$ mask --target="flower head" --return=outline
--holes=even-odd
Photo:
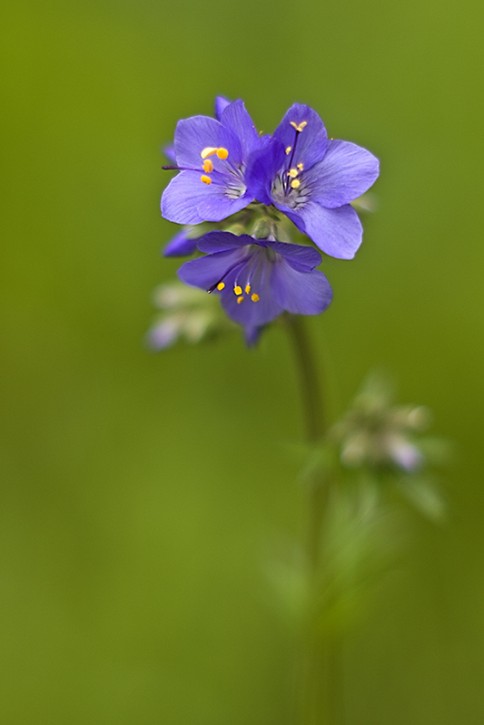
[[[252,202],[255,198],[246,180],[246,171],[249,158],[266,144],[266,140],[260,137],[242,101],[228,102],[220,96],[216,101],[216,118],[205,116],[195,116],[178,122],[175,133],[174,148],[176,165],[164,168],[176,170],[180,172],[169,184],[162,196],[162,214],[168,220],[182,224],[197,224],[204,221],[217,222],[239,211]]]
[[[256,156],[252,157],[248,178],[251,188],[259,201],[267,205],[272,204],[288,216],[301,231],[309,236],[322,251],[334,257],[348,259],[353,257],[362,240],[362,228],[358,216],[350,204],[370,187],[379,175],[379,162],[368,150],[349,142],[329,139],[324,125],[318,114],[306,105],[294,104],[285,115],[268,145]]]
[[[292,244],[216,231],[199,238],[197,244],[199,250],[205,253],[203,257],[186,262],[178,272],[180,279],[188,284],[202,288],[208,292],[220,295],[222,304],[229,317],[243,326],[248,340],[253,342],[261,328],[285,311],[297,314],[318,314],[328,306],[332,298],[332,290],[324,275],[314,268],[321,262],[321,256],[315,249],[305,246]]]

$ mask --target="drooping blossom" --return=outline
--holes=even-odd
[[[211,293],[220,295],[222,304],[229,317],[244,327],[247,340],[253,342],[261,328],[285,311],[296,314],[313,315],[322,312],[331,302],[332,290],[324,274],[314,268],[321,263],[321,255],[312,247],[281,242],[268,239],[256,239],[247,235],[236,236],[232,233],[213,231],[197,240],[198,249],[206,255],[187,262],[180,268],[178,275],[182,281]]]

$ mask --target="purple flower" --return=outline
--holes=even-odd
[[[216,100],[216,119],[205,116],[196,116],[179,121],[176,128],[174,141],[176,165],[171,168],[180,172],[170,183],[162,195],[162,216],[171,221],[182,224],[197,224],[204,221],[218,222],[244,208],[254,200],[254,196],[247,183],[246,170],[249,157],[265,145],[267,141],[260,137],[242,101],[228,102],[221,97]]]
[[[248,343],[254,342],[261,328],[283,312],[311,315],[321,313],[332,300],[332,290],[324,275],[314,268],[321,262],[321,255],[311,247],[266,240],[255,239],[247,235],[236,236],[232,233],[213,231],[198,239],[197,246],[206,256],[186,262],[178,272],[180,279],[189,284],[220,295],[222,304],[228,316],[244,327]]]
[[[259,201],[267,205],[273,205],[288,216],[301,231],[309,236],[322,251],[334,257],[346,259],[352,258],[362,241],[362,227],[358,217],[350,203],[366,191],[379,176],[379,162],[369,151],[350,142],[328,139],[326,129],[318,114],[307,105],[293,104],[276,130],[270,143],[251,162],[247,177],[251,189]]]

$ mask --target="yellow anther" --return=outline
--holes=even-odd
[[[297,164],[297,167],[299,171],[302,171],[304,168],[304,164],[301,162]]]
[[[297,131],[295,132],[301,133],[307,125],[307,121],[303,121],[298,124],[296,122],[292,121],[291,120],[290,125]]]
[[[291,183],[290,185],[292,189],[297,189],[299,188],[301,183],[298,179],[294,179]]]
[[[297,177],[299,172],[298,171],[296,168],[291,168],[287,173],[288,176],[293,179]]]
[[[206,175],[201,175],[200,180],[204,183],[208,185],[210,185],[212,182],[212,178]]]
[[[214,170],[213,162],[209,159],[208,158],[204,160],[203,165],[203,171],[207,172],[205,173],[210,173]]]
[[[219,282],[217,285],[217,289],[218,291],[222,291],[225,287],[225,283],[223,282]]]
[[[251,290],[251,286],[249,282],[248,284],[246,284],[245,288],[245,292],[247,295],[249,294]]]
[[[235,285],[233,289],[235,295],[240,296],[238,295],[242,295],[242,289],[239,285]]]
[[[239,296],[238,298],[237,296],[237,304],[240,304],[244,301],[244,297],[243,296]]]
[[[220,147],[216,150],[216,154],[219,159],[223,160],[227,159],[229,155],[229,151],[225,148],[224,147]]]
[[[217,148],[213,147],[206,147],[201,151],[200,155],[202,159],[206,159],[207,157],[212,156],[217,153]]]
[[[208,157],[216,155],[219,159],[224,160],[228,158],[230,152],[226,148],[222,147],[206,147],[201,151],[200,155],[203,160],[207,159]]]
[[[260,296],[256,293],[253,293],[251,296],[251,301],[254,302],[258,302],[260,300]]]
[[[287,146],[285,150],[286,155],[289,155],[292,149],[292,146]]]

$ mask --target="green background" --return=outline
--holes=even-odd
[[[478,2],[344,0],[334,3],[251,0],[238,4],[220,0],[41,2],[19,0],[5,8],[0,26],[2,65],[2,242],[1,259],[0,622],[1,636],[0,721],[6,725],[227,725],[289,725],[295,640],[278,612],[266,573],[299,533],[302,504],[296,465],[285,445],[299,439],[301,420],[291,356],[282,329],[271,330],[256,351],[247,351],[237,334],[217,344],[151,354],[142,341],[152,316],[151,288],[175,274],[176,262],[162,259],[159,251],[174,229],[159,216],[159,197],[166,180],[159,150],[171,138],[178,118],[211,111],[215,93],[244,98],[259,127],[270,132],[292,101],[307,102],[319,111],[332,135],[368,146],[382,161],[377,213],[365,219],[365,242],[354,262],[328,260],[324,266],[336,293],[331,309],[310,323],[321,359],[328,362],[334,412],[347,403],[368,371],[380,366],[394,373],[402,402],[422,402],[434,409],[435,431],[455,441],[455,456],[444,481],[451,515],[445,528],[436,528],[415,515],[412,547],[343,651],[347,725],[470,725],[484,723],[484,663],[482,479],[483,339],[482,144],[482,4]]]

